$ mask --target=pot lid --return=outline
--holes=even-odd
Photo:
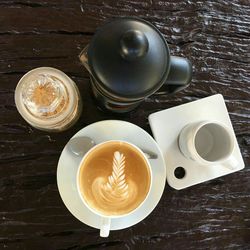
[[[155,92],[163,83],[166,79],[169,69],[169,50],[164,38],[158,30],[151,24],[141,19],[135,18],[120,18],[106,24],[97,31],[90,44],[88,50],[88,60],[90,69],[100,88],[110,95],[118,97],[135,99],[147,96]]]

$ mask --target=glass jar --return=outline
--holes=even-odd
[[[76,122],[80,115],[82,110],[82,103],[78,88],[74,82],[63,72],[54,68],[48,67],[40,67],[30,71],[23,76],[18,83],[15,92],[15,102],[18,110],[21,115],[29,124],[38,129],[49,131],[63,131],[70,127]]]

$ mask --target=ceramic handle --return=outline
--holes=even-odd
[[[187,87],[189,84],[192,78],[192,66],[191,62],[187,59],[181,57],[171,56],[170,61],[170,71],[167,80],[165,84],[168,86],[169,90],[170,93],[174,93],[179,91]]]
[[[232,156],[230,157],[228,157],[230,158],[226,160],[224,165],[231,170],[235,170],[238,166],[239,163],[238,162],[236,158]]]
[[[111,220],[110,218],[102,217],[101,219],[100,234],[101,237],[108,237],[109,235],[110,230]]]

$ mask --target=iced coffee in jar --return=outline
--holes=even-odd
[[[34,127],[42,130],[59,132],[65,130],[74,124],[79,117],[82,109],[82,103],[78,89],[75,83],[66,74],[59,70],[49,67],[40,67],[32,70],[25,74],[19,81],[15,91],[15,102],[18,110],[21,115],[28,123]]]

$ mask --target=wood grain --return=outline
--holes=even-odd
[[[73,1],[59,0],[44,1],[40,0],[0,0],[0,249],[148,249],[250,249],[250,90],[250,0],[216,1],[208,1],[180,0],[170,1],[150,0],[146,1],[134,0],[109,1],[105,0],[78,0]],[[153,112],[209,96],[218,92],[224,96],[246,166],[243,171],[180,191],[173,190],[167,184],[163,197],[154,212],[140,223],[128,229],[112,232],[108,239],[100,238],[97,230],[89,227],[76,220],[65,207],[59,195],[56,183],[56,167],[62,149],[71,136],[86,125],[105,119],[119,119],[133,122],[151,133],[147,118]],[[137,109],[126,115],[118,115],[102,111],[96,105],[91,94],[90,84],[87,72],[78,61],[78,54],[89,42],[96,29],[105,21],[120,16],[137,16],[152,22],[164,35],[169,44],[172,54],[187,57],[192,61],[194,74],[190,87],[174,96],[168,96],[163,87],[156,93],[148,98]],[[29,70],[41,66],[51,66],[61,69],[74,79],[81,92],[84,107],[82,115],[74,127],[63,133],[55,134],[38,131],[27,124],[19,115],[14,105],[14,89],[21,76]]]

